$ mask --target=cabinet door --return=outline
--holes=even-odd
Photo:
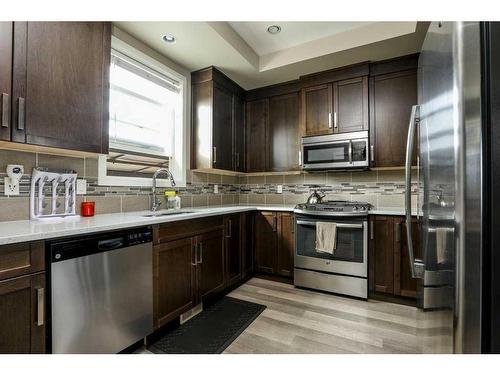
[[[225,285],[224,280],[225,259],[224,254],[224,234],[222,229],[200,235],[196,237],[197,245],[197,258],[198,264],[197,268],[198,286],[198,302],[202,301],[216,293],[223,290]]]
[[[0,282],[0,353],[20,354],[35,353],[45,353],[45,274],[43,273],[8,280]]]
[[[287,171],[299,169],[299,153],[300,149],[299,136],[299,93],[293,93],[272,97],[269,101],[269,171]]]
[[[233,94],[215,82],[213,84],[213,120],[212,129],[213,133],[212,144],[213,149],[212,166],[217,169],[231,170],[233,166],[232,148],[233,118]]]
[[[409,71],[387,74],[374,77],[371,80],[371,124],[370,128],[371,144],[373,148],[374,160],[372,160],[373,165],[380,167],[388,167],[403,166],[405,163],[406,143],[412,105],[417,104],[417,73],[415,69]],[[414,163],[416,163],[416,152],[415,157]]]
[[[332,114],[332,84],[325,84],[323,85],[306,88],[301,90],[302,101],[302,105],[301,109],[302,113],[302,128],[303,135],[310,136],[333,133]]]
[[[172,241],[155,245],[154,250],[153,280],[154,282],[154,323],[156,328],[160,327],[193,307],[194,279],[193,267],[195,262],[194,257],[194,244],[192,238],[187,238],[179,240]]]
[[[233,135],[234,155],[234,165],[233,170],[240,172],[245,172],[245,103],[243,98],[239,96],[235,95],[234,98],[234,131]]]
[[[254,245],[255,247],[255,268],[257,272],[272,274],[276,274],[277,270],[278,227],[278,218],[276,213],[270,212],[263,212],[256,214],[255,219]]]
[[[370,231],[369,280],[370,291],[375,292],[390,293],[391,295],[394,291],[394,246],[393,242],[394,224],[393,217],[389,216],[384,216],[374,215],[370,217]]]
[[[333,83],[334,109],[334,132],[339,133],[368,130],[368,120],[369,116],[368,109],[368,77],[360,77]]]
[[[249,276],[253,273],[254,245],[254,213],[246,213],[242,215],[242,221],[241,225],[242,231],[241,235],[242,237],[242,277],[244,278]]]
[[[98,153],[107,153],[108,147],[110,42],[110,23],[102,22],[22,22],[15,24],[14,34],[13,109],[13,140],[30,144]]]
[[[277,273],[282,276],[291,277],[293,274],[294,261],[295,243],[295,223],[293,214],[289,213],[278,213],[279,239],[277,263]]]
[[[225,244],[226,272],[225,271],[226,285],[228,288],[241,280],[242,272],[242,250],[241,246],[240,217],[240,213],[224,217],[225,230],[224,228]]]
[[[394,229],[394,294],[401,296],[416,298],[417,292],[417,279],[412,278],[409,260],[405,218],[401,217],[395,218]],[[420,249],[420,231],[419,224],[416,218],[412,220],[413,246],[416,259],[421,256]]]
[[[0,22],[0,140],[5,140],[9,141],[11,137],[11,123],[10,118],[11,104],[12,64],[13,27],[13,22]]]
[[[268,121],[269,99],[260,99],[262,100],[249,101],[246,105],[246,131],[247,135],[246,140],[246,150],[247,172],[257,172],[266,171],[268,165],[267,161],[269,152],[268,147]]]

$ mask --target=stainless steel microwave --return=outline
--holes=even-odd
[[[301,156],[304,170],[321,170],[344,169],[360,169],[369,167],[369,151],[368,153],[369,142],[368,131],[361,131],[348,133],[323,135],[319,136],[307,137],[302,137],[302,151]]]

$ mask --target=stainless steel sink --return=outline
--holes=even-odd
[[[156,217],[165,216],[176,215],[185,214],[194,213],[194,211],[184,211],[180,212],[177,211],[173,212],[169,212],[153,213],[145,215],[142,216],[145,217]]]

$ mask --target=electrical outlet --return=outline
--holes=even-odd
[[[10,178],[9,177],[5,177],[4,180],[4,195],[9,196],[13,196],[20,195],[19,184],[19,182],[12,184],[12,182]]]
[[[76,194],[78,195],[82,195],[86,194],[87,190],[87,180],[85,179],[77,179],[76,184]]]
[[[219,192],[218,186],[216,183],[214,186],[214,194],[218,194]]]
[[[283,185],[277,185],[277,192],[278,194],[282,194],[283,192]]]

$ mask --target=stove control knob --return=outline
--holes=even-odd
[[[353,206],[353,210],[355,211],[358,210],[358,206]]]

